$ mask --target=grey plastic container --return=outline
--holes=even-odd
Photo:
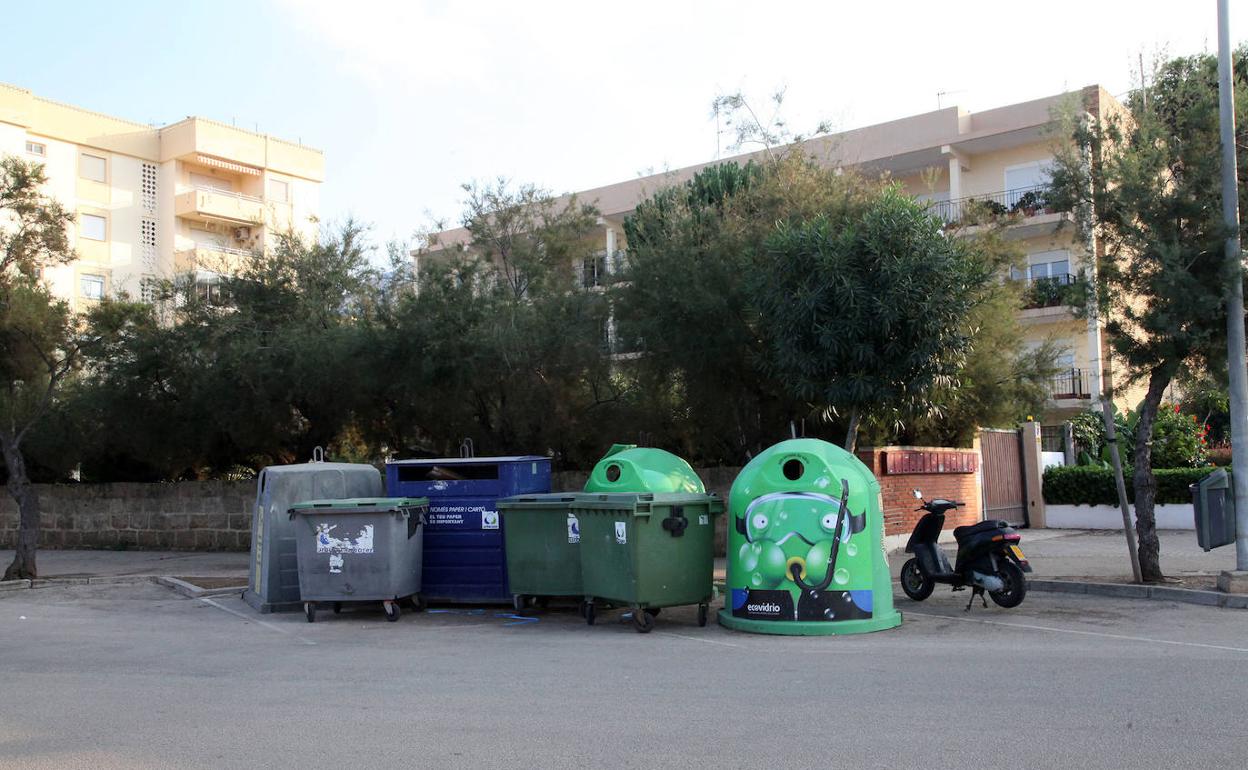
[[[1195,484],[1189,486],[1193,503],[1196,534],[1199,546],[1207,552],[1215,548],[1234,543],[1236,533],[1236,515],[1235,502],[1231,486],[1231,474],[1224,469],[1219,468]]]
[[[424,606],[420,597],[422,568],[423,536],[429,502],[427,498],[363,498],[359,499],[304,501],[291,506],[289,514],[294,524],[300,594],[308,622],[314,622],[318,602],[332,602],[336,612],[343,602],[381,601],[389,621],[396,620],[399,613],[397,601],[411,596],[418,610]]]
[[[375,467],[366,464],[332,463],[315,459],[310,463],[265,467],[257,479],[257,493],[253,516],[249,588],[243,593],[246,602],[262,613],[299,610],[301,605],[296,554],[295,529],[288,513],[291,506],[304,500],[379,497],[385,494],[381,473]]]

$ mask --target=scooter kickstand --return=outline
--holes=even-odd
[[[975,597],[979,597],[983,603],[983,607],[987,607],[986,598],[985,599],[983,588],[979,586],[974,586],[972,593],[967,605],[964,609],[964,612],[968,612],[972,608]]]

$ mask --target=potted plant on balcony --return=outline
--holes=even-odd
[[[1022,194],[1008,211],[1012,214],[1019,213],[1025,216],[1034,216],[1041,213],[1048,213],[1047,198],[1043,190],[1031,190]]]

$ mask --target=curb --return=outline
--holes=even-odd
[[[192,599],[239,594],[246,589],[245,585],[238,586],[206,589],[176,578],[163,576],[150,579],[160,585],[171,588],[182,595]]]
[[[1248,594],[1228,594],[1217,591],[1148,585],[1087,582],[1041,579],[1027,579],[1027,589],[1042,592],[1082,594],[1134,599],[1147,599],[1235,609],[1248,609]]]

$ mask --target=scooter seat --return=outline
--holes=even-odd
[[[1007,522],[996,520],[987,520],[973,525],[969,525],[957,527],[952,531],[956,541],[960,543],[975,535],[987,532],[995,531],[1009,526]]]

